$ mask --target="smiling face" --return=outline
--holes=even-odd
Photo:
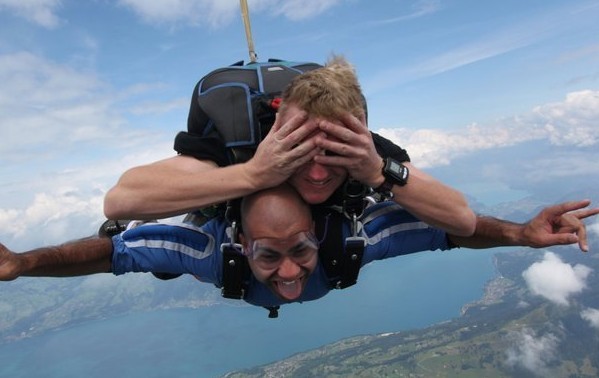
[[[343,184],[347,177],[347,171],[343,168],[326,166],[310,161],[301,167],[288,179],[288,183],[293,186],[306,203],[311,204],[318,204],[325,201]],[[301,111],[299,107],[293,104],[289,104],[280,115],[284,124],[287,120],[292,118]]]
[[[245,198],[242,204],[242,219],[244,232],[240,237],[251,270],[258,281],[266,285],[279,297],[290,302],[300,297],[309,278],[315,269],[318,261],[317,244],[311,234],[313,225],[310,210],[293,189],[286,185],[263,191]]]

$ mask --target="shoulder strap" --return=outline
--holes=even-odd
[[[251,273],[249,267],[246,256],[241,253],[241,245],[237,243],[238,225],[240,225],[240,198],[228,201],[225,213],[225,218],[231,227],[231,239],[229,243],[224,243],[221,245],[222,261],[222,282],[221,293],[223,297],[231,299],[243,299],[247,288],[247,281]]]
[[[343,289],[353,285],[357,282],[362,260],[364,249],[364,239],[356,236],[344,237],[343,224],[347,218],[342,214],[330,208],[319,208],[314,210],[314,215],[316,231],[316,235],[320,242],[319,251],[319,256],[325,270],[329,283],[331,289]]]
[[[249,273],[249,267],[247,262],[247,258],[232,246],[224,244],[226,245],[221,246],[223,258],[222,267],[222,284],[221,293],[223,297],[231,299],[243,299],[246,291],[246,279]]]

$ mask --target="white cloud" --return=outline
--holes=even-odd
[[[558,337],[550,333],[541,337],[535,337],[533,330],[525,329],[514,333],[509,336],[513,341],[514,345],[506,351],[507,358],[506,363],[510,368],[518,367],[523,368],[539,376],[546,376],[547,372],[547,364],[556,359],[557,353],[557,349],[559,342]]]
[[[581,312],[581,317],[589,322],[592,327],[599,329],[599,309],[588,308],[582,311]]]
[[[155,144],[148,144],[142,149],[128,153],[120,152],[112,159],[106,159],[89,164],[83,161],[79,167],[55,173],[46,177],[28,177],[22,182],[17,184],[14,193],[8,196],[10,201],[5,201],[4,207],[0,206],[0,241],[13,250],[21,251],[44,245],[52,245],[94,234],[105,218],[103,214],[103,201],[106,190],[116,183],[117,179],[126,169],[173,156],[172,141]]]
[[[0,80],[3,84],[0,90],[0,133],[2,141],[0,145],[0,154],[3,160],[12,156],[43,155],[49,151],[69,142],[95,141],[108,138],[111,132],[123,125],[123,119],[111,109],[112,97],[106,94],[102,84],[96,78],[53,63],[26,52],[0,55]]]
[[[410,157],[421,167],[448,165],[455,158],[472,152],[494,148],[510,146],[529,141],[546,140],[554,145],[563,146],[584,147],[599,144],[599,134],[596,120],[599,119],[599,91],[586,90],[567,94],[564,101],[537,106],[528,113],[498,120],[494,124],[482,125],[474,124],[462,129],[451,131],[432,129],[411,130],[406,128],[385,128],[378,130],[379,133],[410,151]],[[599,169],[591,165],[586,165],[583,169]]]
[[[146,22],[152,23],[177,25],[179,23],[183,23],[195,26],[205,24],[212,27],[217,27],[221,25],[229,23],[234,17],[239,15],[239,1],[201,0],[163,0],[157,1],[135,0],[119,0],[119,4],[131,9]]]
[[[503,55],[508,53],[540,42],[554,35],[558,35],[568,29],[579,27],[587,22],[595,22],[592,12],[584,12],[579,4],[573,4],[564,6],[552,7],[547,7],[544,12],[537,12],[527,18],[523,17],[517,22],[508,22],[502,27],[494,27],[491,32],[472,35],[468,42],[439,54],[420,58],[416,64],[407,66],[391,65],[389,69],[379,71],[362,83],[368,95],[399,86],[405,83],[436,75],[463,67],[478,62]],[[423,9],[424,12],[434,12],[437,5],[433,2]],[[578,17],[564,17],[565,13],[570,15],[578,13]]]
[[[563,262],[557,255],[551,252],[546,252],[542,261],[533,263],[529,268],[522,273],[530,291],[535,295],[540,295],[551,301],[560,305],[568,305],[568,299],[571,295],[579,293],[586,288],[586,279],[593,269],[584,265],[578,264],[574,266]]]
[[[48,244],[56,244],[75,238],[88,236],[96,232],[102,221],[102,209],[103,193],[96,193],[95,195],[72,188],[65,187],[52,192],[44,192],[36,194],[31,204],[23,209],[0,209],[0,239],[11,248],[18,249]]]
[[[139,84],[116,91],[91,74],[81,72],[39,57],[27,52],[19,53],[0,55],[0,120],[0,161],[5,167],[10,162],[34,159],[38,161],[60,156],[67,156],[69,151],[95,151],[99,153],[100,149],[113,149],[134,144],[150,144],[162,136],[156,129],[131,127],[127,117],[147,114],[147,105],[138,105],[144,93],[154,95],[160,92],[161,84]],[[152,115],[178,109],[186,111],[189,100],[174,99],[163,102],[161,107],[154,106]],[[162,130],[170,135],[170,131]]]
[[[135,0],[119,0],[119,4],[131,9],[146,22],[177,26],[184,24],[194,26],[208,26],[212,28],[217,28],[239,19],[241,14],[239,1],[205,0],[165,0],[157,1]],[[342,2],[344,0],[249,0],[248,5],[251,20],[253,15],[260,13],[269,13],[274,16],[281,16],[294,21],[301,20],[319,15]]]
[[[138,130],[128,125],[125,110],[135,109],[140,94],[155,91],[160,86],[143,84],[116,92],[92,75],[63,66],[26,52],[0,55],[0,140],[0,175],[11,178],[3,184],[3,196],[0,200],[0,240],[18,250],[46,244],[55,244],[94,233],[104,218],[102,213],[104,192],[116,182],[116,178],[127,168],[173,155],[171,131],[147,128]],[[178,104],[185,110],[188,105],[188,99],[184,105],[182,101],[171,103],[161,111],[168,111]],[[118,105],[132,98],[131,104],[121,111]]]
[[[415,2],[412,6],[411,13],[397,17],[394,17],[389,19],[385,19],[371,23],[374,25],[381,25],[388,24],[410,20],[421,17],[438,12],[441,8],[441,4],[439,0],[421,0]]]
[[[54,28],[59,25],[60,21],[58,17],[55,13],[61,4],[61,0],[0,0],[0,10],[7,9],[13,12],[17,15],[46,28]]]
[[[574,92],[567,95],[565,101],[560,103],[555,103],[537,107],[533,110],[531,119],[541,122],[548,134],[548,137],[553,144],[560,146],[566,145],[573,146],[588,146],[596,144],[599,140],[598,126],[596,122],[599,115],[599,92],[595,92],[587,89],[586,91]]]
[[[287,0],[283,1],[274,1],[274,6],[270,9],[274,9],[275,15],[282,15],[291,20],[303,20],[320,14],[340,3],[343,0]]]

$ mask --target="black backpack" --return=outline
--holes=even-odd
[[[204,76],[197,84],[192,99],[188,131],[207,137],[211,136],[223,143],[228,155],[228,164],[243,162],[249,160],[257,147],[273,125],[280,100],[280,95],[293,78],[304,72],[323,67],[317,63],[297,62],[271,59],[266,62],[252,62],[245,65],[243,61],[213,71]],[[183,132],[178,135],[175,144],[184,144],[184,139],[190,135]]]

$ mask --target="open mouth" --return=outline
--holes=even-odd
[[[290,281],[275,280],[273,283],[275,290],[281,297],[287,300],[293,300],[298,298],[302,294],[303,288],[303,277]]]

